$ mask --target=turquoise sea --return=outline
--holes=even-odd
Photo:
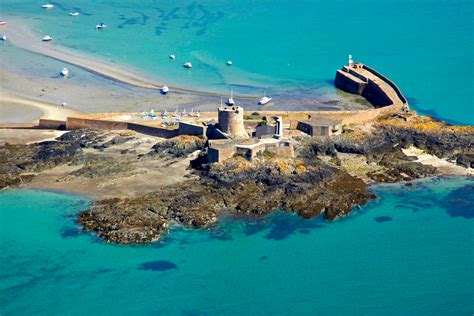
[[[218,226],[210,230],[191,230],[175,227],[165,241],[145,246],[119,246],[106,244],[91,235],[83,234],[74,223],[77,212],[88,207],[89,197],[41,191],[13,190],[0,192],[0,315],[110,315],[115,314],[202,315],[325,314],[338,315],[472,315],[474,308],[474,179],[455,177],[420,180],[412,188],[399,184],[373,187],[377,200],[339,221],[327,222],[320,219],[304,220],[282,211],[263,219],[222,218]],[[239,94],[261,94],[267,88],[269,94],[278,98],[312,98],[340,94],[332,85],[335,70],[345,63],[350,52],[357,61],[365,62],[391,78],[399,85],[415,110],[455,123],[474,124],[473,97],[473,1],[422,0],[296,1],[285,0],[187,1],[75,0],[54,1],[55,9],[43,11],[40,0],[1,0],[0,19],[21,18],[39,35],[51,34],[55,39],[52,45],[61,45],[96,58],[112,61],[173,85],[226,93],[232,88]],[[36,69],[38,60],[25,59],[23,69]],[[189,71],[180,67],[187,60],[195,66]],[[93,30],[100,21],[109,27],[102,31]],[[79,17],[67,16],[73,10],[81,12]],[[178,57],[173,61],[167,57],[172,52]],[[234,63],[230,68],[225,64],[230,58]]]
[[[164,241],[146,246],[117,246],[104,243],[90,235],[81,233],[74,223],[75,214],[89,205],[86,197],[39,191],[15,190],[0,193],[0,315],[125,315],[147,314],[162,315],[430,315],[471,315],[474,308],[474,180],[463,178],[441,178],[419,181],[412,187],[399,184],[373,187],[378,199],[344,219],[332,223],[319,219],[305,220],[293,215],[281,212],[262,219],[245,218],[240,220],[225,217],[213,230],[190,230],[176,227]]]
[[[61,44],[97,58],[110,60],[165,80],[169,84],[210,91],[227,93],[232,86],[237,93],[262,94],[267,86],[268,93],[279,98],[316,98],[318,94],[337,93],[332,84],[335,71],[345,63],[350,52],[356,60],[367,63],[394,80],[404,92],[413,108],[454,123],[474,124],[473,97],[473,0],[361,0],[357,1],[285,0],[240,0],[236,1],[210,0],[193,1],[123,0],[64,0],[51,2],[56,6],[50,10],[41,9],[42,0],[1,0],[0,5],[0,18],[21,17],[41,36],[51,34],[55,39],[53,45]],[[106,23],[109,28],[97,32],[93,27],[100,22]],[[183,69],[181,65],[189,60],[194,66],[192,70]],[[81,16],[71,17],[67,13],[74,10],[80,12]],[[167,56],[173,53],[178,57],[172,62]],[[226,66],[226,60],[233,60],[233,67]]]

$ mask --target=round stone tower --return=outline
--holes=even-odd
[[[244,111],[242,107],[238,106],[221,106],[218,110],[218,121],[219,129],[233,138],[248,138],[249,136],[245,130],[243,121]]]

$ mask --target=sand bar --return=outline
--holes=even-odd
[[[125,83],[138,87],[157,90],[161,89],[163,83],[154,80],[130,70],[93,58],[82,56],[63,47],[58,46],[57,43],[46,43],[41,41],[41,37],[36,35],[25,25],[20,20],[10,19],[9,21],[8,28],[4,28],[2,31],[13,45],[20,48],[74,65],[103,76]],[[221,94],[170,86],[171,90],[177,92],[188,93],[207,96],[221,96]],[[244,96],[237,96],[236,94],[235,98],[251,100],[258,100],[260,97]]]

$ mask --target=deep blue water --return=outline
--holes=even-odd
[[[145,246],[117,246],[104,243],[91,235],[82,233],[74,223],[76,213],[88,206],[88,199],[80,196],[37,191],[13,190],[0,193],[0,314],[5,315],[82,315],[86,314],[233,315],[295,314],[368,315],[470,315],[474,309],[474,180],[462,178],[443,178],[418,181],[413,188],[400,184],[379,186],[372,189],[379,198],[346,218],[331,223],[320,219],[305,220],[291,214],[280,212],[262,219],[222,218],[219,225],[210,230],[190,230],[177,227],[163,241]]]
[[[409,99],[411,106],[425,114],[430,114],[454,123],[474,124],[473,97],[474,86],[473,77],[473,0],[361,0],[357,1],[289,0],[241,0],[235,1],[213,0],[192,1],[124,0],[120,1],[100,0],[68,0],[54,1],[55,9],[44,10],[40,7],[44,0],[3,0],[0,4],[1,11],[6,18],[16,15],[30,25],[40,39],[45,33],[54,36],[53,45],[62,45],[97,58],[112,60],[120,65],[128,66],[164,80],[169,84],[228,94],[232,86],[236,93],[261,94],[267,86],[268,93],[282,97],[328,98],[328,94],[337,95],[332,83],[336,70],[346,63],[348,54],[353,54],[356,61],[367,63],[394,80]],[[109,27],[102,31],[95,31],[93,26],[102,21]],[[189,60],[194,66],[192,70],[183,69],[181,65]],[[67,16],[73,9],[82,13],[77,17]],[[172,53],[176,54],[176,60],[172,61],[167,56]],[[225,62],[233,59],[234,65],[229,68]]]

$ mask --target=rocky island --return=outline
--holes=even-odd
[[[368,188],[374,183],[405,181],[436,175],[451,174],[472,175],[474,164],[474,126],[452,126],[428,117],[400,111],[389,110],[369,121],[345,125],[339,135],[310,137],[300,134],[292,137],[294,157],[282,157],[266,149],[250,159],[237,153],[223,162],[209,163],[206,159],[209,149],[204,138],[182,135],[167,139],[152,137],[130,131],[110,131],[87,129],[78,129],[64,134],[55,140],[29,144],[6,144],[0,147],[0,187],[37,187],[77,191],[97,196],[91,207],[80,214],[78,220],[85,231],[92,231],[107,242],[120,243],[142,243],[155,241],[168,232],[168,224],[174,222],[189,227],[199,228],[212,226],[223,212],[263,216],[277,209],[296,213],[305,218],[320,216],[330,220],[347,215],[351,210],[375,197]]]

